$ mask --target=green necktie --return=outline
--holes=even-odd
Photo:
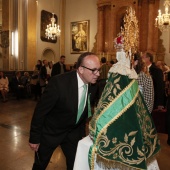
[[[92,116],[91,109],[90,99],[91,93],[89,93],[88,96],[88,118]]]
[[[83,90],[80,102],[78,110],[77,119],[76,124],[78,122],[83,112],[84,108],[85,101],[86,97],[87,85],[85,84],[81,87],[83,87]]]

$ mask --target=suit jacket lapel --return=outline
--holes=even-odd
[[[73,73],[73,76],[71,80],[72,80],[70,83],[72,91],[72,96],[71,101],[72,99],[71,103],[73,103],[73,108],[72,106],[73,111],[73,115],[74,113],[77,117],[78,103],[78,83],[76,71],[74,75]]]

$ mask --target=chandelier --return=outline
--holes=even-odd
[[[56,37],[60,36],[61,30],[60,31],[60,26],[55,24],[56,20],[54,16],[54,13],[52,13],[51,24],[48,24],[46,30],[45,29],[45,34],[46,38],[54,40],[56,39]]]
[[[165,13],[163,14],[162,15],[161,10],[158,10],[158,15],[155,20],[155,26],[159,28],[160,30],[161,31],[168,30],[168,29],[170,26],[170,17],[169,10],[170,2],[169,0],[165,0],[164,4],[165,8]]]

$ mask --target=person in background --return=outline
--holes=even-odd
[[[168,133],[168,135],[167,144],[170,145],[170,90],[169,88],[169,93],[167,101],[167,117],[168,115],[167,119]]]
[[[72,70],[76,70],[77,68],[77,62],[75,62],[73,66]]]
[[[45,88],[48,83],[49,79],[50,81],[51,76],[50,73],[51,75],[51,70],[49,66],[49,64],[47,60],[43,60],[43,66],[41,67],[40,74],[40,80],[41,92],[42,94]]]
[[[167,77],[168,81],[168,86],[167,99],[167,103],[166,107],[167,111],[167,125],[168,135],[167,144],[170,145],[170,72],[168,72],[168,79]]]
[[[7,100],[7,96],[9,89],[9,85],[8,76],[7,78],[1,70],[0,75],[0,91],[3,98],[3,102],[6,102]]]
[[[84,137],[85,137],[85,128],[87,118],[91,116],[90,113],[91,107],[90,109],[89,101],[93,101],[92,97],[94,92],[89,84],[97,83],[96,82],[100,74],[99,72],[100,68],[100,62],[98,58],[95,54],[90,52],[87,52],[80,55],[77,62],[77,70],[72,71],[65,74],[61,74],[57,76],[52,77],[46,87],[40,101],[38,102],[33,115],[31,123],[29,143],[30,147],[35,153],[35,159],[33,167],[33,170],[42,169],[40,170],[45,170],[56,147],[60,145],[66,158],[67,170],[73,170],[73,166],[77,147],[78,141]],[[77,113],[80,108],[80,104],[82,107],[81,108],[83,109],[80,115]],[[83,96],[85,97],[85,101],[81,104],[80,101]],[[87,91],[82,88],[87,87]],[[82,94],[85,92],[85,95]]]
[[[31,88],[30,81],[31,83],[31,78],[29,74],[29,72],[24,72],[24,76],[21,77],[21,81],[23,86],[24,86],[25,90],[25,93],[27,97],[31,97]]]
[[[106,81],[108,77],[108,72],[110,68],[108,64],[106,63],[106,59],[107,58],[103,57],[101,59],[101,72],[97,82],[98,86],[98,95],[99,95],[98,97],[99,99],[101,95],[106,84]]]
[[[142,57],[142,58],[146,65],[151,76],[153,80],[154,90],[154,109],[157,109],[162,110],[164,107],[164,100],[165,88],[163,80],[163,73],[161,69],[156,66],[153,62],[153,55],[150,53],[146,52]]]
[[[159,59],[156,63],[156,66],[162,70],[163,74],[163,79],[165,91],[164,92],[164,106],[166,106],[167,98],[168,98],[167,93],[167,88],[168,90],[167,86],[168,82],[167,77],[168,73],[170,70],[170,68],[163,62],[165,61],[160,61]]]
[[[34,95],[34,100],[37,100],[38,96],[40,99],[41,95],[41,91],[40,80],[40,71],[42,66],[42,62],[41,60],[37,60],[37,64],[35,66],[33,70],[33,73],[31,77],[31,81],[32,91]]]
[[[160,61],[159,59],[156,63],[156,66],[162,70],[164,74],[165,73],[166,73],[170,71],[170,68],[163,62],[165,61]]]
[[[14,92],[15,94],[16,92],[16,96],[17,100],[21,100],[20,99],[25,97],[24,94],[24,87],[21,80],[21,72],[20,71],[16,71],[15,74],[15,75],[12,79],[12,88]]]
[[[143,96],[145,102],[150,113],[152,113],[154,101],[154,90],[153,81],[151,75],[150,75],[146,65],[145,64],[142,60],[142,59],[139,54],[138,56],[136,53],[135,61],[133,62],[138,64],[136,65],[135,69],[138,75],[137,81],[138,81],[139,88]]]
[[[108,64],[111,68],[114,63],[115,63],[114,60],[111,60]]]
[[[55,76],[56,75],[65,73],[66,71],[65,58],[66,58],[63,54],[60,58],[60,61],[54,64],[52,69],[51,76]]]
[[[49,64],[49,69],[50,67],[49,73],[51,78],[51,74],[54,63],[53,65],[53,61],[50,61]]]

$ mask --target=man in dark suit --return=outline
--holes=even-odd
[[[60,61],[54,64],[52,68],[51,76],[56,76],[54,75],[62,74],[66,72],[66,67],[64,63],[65,63],[65,56],[62,55],[60,58]]]
[[[73,170],[73,166],[76,152],[77,145],[79,140],[86,136],[85,132],[85,128],[86,120],[89,116],[90,110],[88,102],[93,100],[88,98],[89,96],[94,97],[93,92],[89,83],[96,83],[99,76],[100,62],[97,56],[91,52],[87,52],[79,56],[77,63],[77,70],[72,71],[67,73],[52,77],[49,82],[44,92],[40,101],[38,102],[34,112],[31,124],[29,144],[31,149],[35,151],[35,159],[33,167],[33,170],[45,170],[56,147],[60,145],[66,158],[67,170]],[[82,86],[87,85],[87,89],[85,101],[84,106],[84,110],[78,120],[78,111],[80,103],[82,93]],[[91,93],[92,95],[88,94]]]
[[[15,74],[15,75],[12,79],[11,86],[12,84],[12,89],[16,95],[18,101],[19,100],[23,97],[24,97],[24,87],[21,80],[21,72],[20,71],[16,71]]]
[[[168,91],[167,96],[168,94],[167,101],[167,125],[168,135],[167,144],[170,145],[170,72],[166,73],[168,74],[167,79],[168,77],[168,85],[169,83],[168,87]]]
[[[102,93],[106,84],[106,83],[108,76],[108,72],[110,68],[110,66],[105,62],[107,62],[106,57],[102,57],[101,60],[101,73],[97,82],[98,86],[98,99],[100,99]]]
[[[162,70],[157,67],[153,62],[153,55],[150,53],[146,52],[143,56],[143,59],[149,70],[149,72],[151,75],[153,80],[154,90],[154,109],[163,108],[164,102],[164,97],[165,89],[163,79],[163,74]]]

